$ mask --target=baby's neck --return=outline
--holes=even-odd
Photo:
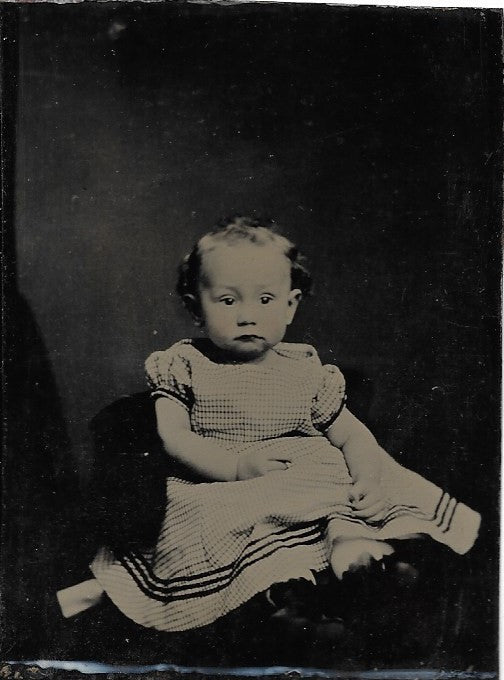
[[[269,365],[275,363],[278,356],[276,352],[269,347],[264,353],[260,355],[249,360],[246,360],[242,363],[249,363],[256,364]]]
[[[241,363],[245,365],[255,365],[257,364],[265,367],[272,366],[277,366],[284,363],[289,361],[288,359],[280,354],[273,348],[268,348],[264,353],[256,357],[248,359],[238,359],[237,363]]]
[[[195,347],[213,361],[220,363],[251,365],[259,364],[265,366],[276,365],[280,362],[284,362],[286,359],[275,351],[275,349],[269,348],[264,352],[257,356],[238,356],[219,348],[208,338],[201,338],[194,341]]]

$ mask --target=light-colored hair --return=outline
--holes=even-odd
[[[198,300],[198,288],[200,281],[202,259],[205,253],[210,251],[220,243],[231,245],[245,241],[261,246],[272,245],[280,249],[291,264],[291,289],[298,288],[304,296],[310,294],[312,287],[312,277],[304,263],[305,258],[300,254],[297,247],[285,237],[278,232],[276,224],[268,220],[260,220],[244,216],[236,215],[219,223],[216,227],[200,238],[193,248],[184,258],[179,267],[176,291],[185,303],[189,294],[194,299]]]

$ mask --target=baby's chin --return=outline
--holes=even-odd
[[[222,348],[229,356],[231,360],[242,362],[250,362],[259,361],[266,357],[271,348],[269,344],[265,341],[254,341],[256,342],[234,344],[228,347]]]

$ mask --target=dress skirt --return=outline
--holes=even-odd
[[[283,453],[293,457],[290,468],[246,481],[193,484],[173,477],[167,479],[167,508],[157,543],[150,550],[115,555],[106,547],[101,548],[90,567],[94,575],[113,602],[126,616],[141,625],[164,631],[180,631],[204,626],[233,610],[273,584],[295,578],[308,578],[327,567],[334,542],[352,538],[395,539],[417,534],[427,535],[462,554],[469,550],[477,537],[480,521],[479,515],[424,478],[400,465],[382,451],[382,486],[389,506],[380,522],[367,522],[354,516],[349,501],[351,479],[342,453],[324,437],[293,436],[253,443],[248,446],[273,448],[280,458]],[[240,445],[240,454],[247,450],[247,445]]]

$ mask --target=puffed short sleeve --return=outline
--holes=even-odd
[[[345,379],[339,368],[333,365],[325,365],[320,367],[320,378],[317,391],[313,398],[311,412],[312,418],[312,422],[315,428],[321,431],[325,431],[332,425],[343,409],[346,401],[345,384]]]
[[[149,356],[145,363],[146,376],[154,398],[165,397],[175,400],[189,410],[193,404],[193,393],[191,385],[191,369],[190,362],[182,353],[180,348],[175,345],[167,350],[155,352]]]

